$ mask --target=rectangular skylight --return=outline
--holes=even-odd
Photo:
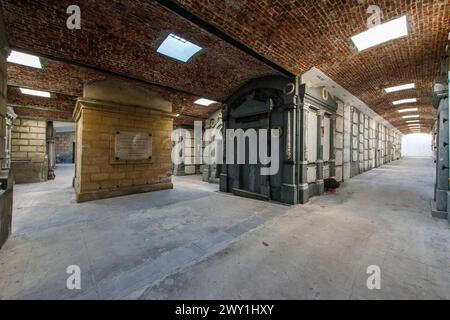
[[[216,101],[211,100],[203,98],[201,98],[197,100],[193,103],[204,106],[208,106],[212,104],[217,103]]]
[[[408,124],[409,127],[419,127],[422,125],[418,124]]]
[[[406,121],[406,123],[416,123],[421,121],[419,120],[408,120],[410,121]]]
[[[42,69],[42,65],[39,57],[32,55],[24,53],[19,52],[12,50],[11,53],[7,59],[8,62],[22,65],[35,68]]]
[[[167,37],[162,43],[157,50],[157,52],[185,63],[192,59],[191,58],[203,49],[197,45],[186,40],[172,33],[167,36]]]
[[[22,94],[31,95],[41,97],[50,98],[51,96],[50,92],[48,92],[36,90],[21,88],[20,89]]]
[[[408,99],[404,99],[391,102],[395,105],[397,105],[409,103],[413,103],[417,102],[417,99],[415,98],[412,98]]]
[[[408,24],[406,15],[401,17],[379,25],[352,37],[351,39],[359,52],[386,42],[403,37],[408,35]]]
[[[419,115],[409,115],[408,116],[404,116],[401,118],[405,119],[418,118],[421,116]]]
[[[405,108],[407,109],[401,109],[397,111],[400,113],[411,112],[418,111],[418,108]]]
[[[390,93],[404,90],[413,89],[415,88],[415,84],[413,83],[409,83],[411,84],[406,84],[392,87],[386,88],[384,89],[386,93]]]

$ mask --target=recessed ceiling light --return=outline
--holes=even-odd
[[[7,59],[8,62],[26,66],[35,68],[42,69],[42,65],[39,57],[32,55],[12,50],[11,53]]]
[[[351,39],[358,50],[360,52],[383,43],[409,35],[408,34],[408,25],[406,16],[401,17],[379,25],[372,28],[368,30],[354,36]]]
[[[392,87],[386,88],[384,89],[386,93],[390,93],[404,90],[413,89],[415,88],[415,84],[413,83],[409,83],[411,84],[406,84]]]
[[[211,100],[203,98],[201,98],[197,100],[193,103],[204,106],[208,106],[212,104],[217,103],[216,101]]]
[[[418,108],[408,108],[399,110],[397,111],[401,113],[407,112],[411,112],[418,111]]]
[[[20,89],[22,94],[37,96],[41,97],[50,98],[51,96],[50,92],[48,92],[36,90],[21,88]]]
[[[398,100],[391,102],[395,105],[397,105],[409,103],[413,103],[417,102],[417,98],[409,98],[411,99],[406,99]]]
[[[175,59],[185,63],[189,61],[198,53],[203,50],[201,47],[195,44],[172,33],[167,36],[167,37],[162,43],[157,50],[157,52]]]
[[[420,122],[420,120],[408,120],[410,121],[406,121],[406,123],[413,123]]]
[[[419,116],[421,115],[407,115],[409,116],[405,116],[401,117],[404,119],[417,118],[421,117]]]

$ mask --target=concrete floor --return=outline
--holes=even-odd
[[[200,177],[176,177],[174,190],[135,195],[80,204],[76,204],[71,186],[72,166],[60,166],[57,171],[57,179],[43,184],[16,185],[13,220],[13,235],[0,252],[0,299],[11,299],[239,299],[450,299],[450,228],[447,221],[431,218],[430,210],[434,176],[432,159],[409,158],[389,164],[356,177],[347,183],[334,194],[313,198],[308,205],[290,207],[217,193],[217,186],[201,182]],[[81,290],[67,290],[66,285],[66,267],[77,264],[81,269]],[[366,268],[374,264],[381,268],[381,290],[368,290]]]

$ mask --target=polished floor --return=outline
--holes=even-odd
[[[450,299],[450,227],[448,221],[430,217],[430,201],[433,191],[433,161],[427,158],[406,158],[357,176],[340,188],[337,193],[314,198],[307,205],[287,206],[237,197],[217,192],[217,186],[203,183],[198,176],[174,178],[175,189],[77,204],[71,186],[73,166],[59,166],[56,180],[40,184],[17,185],[15,189],[12,236],[0,252],[0,299],[343,299]],[[80,266],[81,290],[69,290],[65,284],[69,275],[65,270],[72,265]],[[367,286],[367,267],[376,265],[380,268],[381,289],[369,290]]]

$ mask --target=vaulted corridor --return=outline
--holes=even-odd
[[[153,299],[432,299],[450,298],[450,229],[447,221],[430,217],[433,181],[433,161],[429,158],[406,158],[365,173],[345,183],[338,193],[314,198],[305,206],[288,206],[248,199],[217,192],[217,187],[200,181],[197,177],[177,177],[174,190],[156,192],[76,204],[71,186],[72,168],[70,164],[58,167],[56,181],[16,186],[12,237],[0,252],[0,299],[63,299],[68,298],[105,299],[130,298]],[[80,265],[82,279],[80,291],[66,291],[66,266]],[[381,290],[369,291],[366,286],[367,268],[375,264],[381,268]]]
[[[277,315],[302,309],[296,304],[274,301],[272,306],[261,300],[316,300],[429,299],[450,300],[450,213],[450,0],[144,0],[0,0],[0,300],[110,300],[144,300],[162,314],[151,314],[160,319],[220,318],[218,303],[232,307],[237,302],[240,315]],[[313,303],[314,312],[336,308],[319,308]],[[150,300],[169,300],[157,304]]]

